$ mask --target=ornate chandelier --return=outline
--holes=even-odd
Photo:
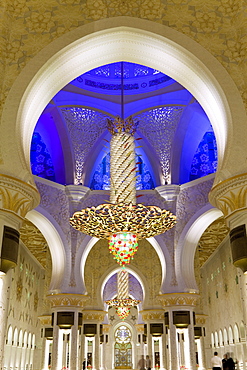
[[[146,206],[142,204],[136,204],[136,165],[134,135],[137,127],[131,117],[125,121],[118,117],[114,122],[108,119],[108,128],[112,135],[110,146],[110,151],[111,155],[110,164],[111,183],[110,192],[110,204],[102,204],[96,207],[87,208],[74,213],[70,220],[71,225],[76,229],[84,233],[94,237],[108,239],[110,252],[111,252],[119,265],[124,266],[130,262],[138,248],[138,239],[143,239],[163,233],[174,226],[177,218],[169,211],[163,210],[156,206]]]
[[[109,249],[120,266],[124,266],[129,263],[138,249],[138,239],[143,239],[163,233],[174,226],[176,222],[176,218],[170,211],[162,210],[158,207],[154,206],[145,206],[142,204],[136,204],[136,173],[138,163],[136,163],[134,136],[138,123],[135,123],[131,117],[124,120],[124,85],[123,81],[124,71],[122,61],[121,66],[121,114],[122,118],[118,117],[113,121],[108,119],[107,127],[111,134],[110,149],[110,203],[84,209],[75,213],[70,219],[71,225],[76,229],[91,236],[109,240]]]
[[[118,273],[117,278],[118,292],[118,296],[115,298],[111,300],[106,301],[106,305],[112,306],[116,308],[116,311],[119,317],[123,320],[128,317],[131,307],[136,306],[142,301],[134,299],[133,299],[129,297],[129,275],[127,271],[125,270],[120,270]]]

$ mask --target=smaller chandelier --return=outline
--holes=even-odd
[[[123,320],[128,317],[131,307],[136,306],[142,301],[134,299],[133,299],[129,297],[129,275],[127,271],[125,270],[119,270],[117,276],[118,295],[115,299],[104,301],[108,305],[116,308],[116,312],[120,318],[121,319]]]
[[[114,298],[114,299],[106,301],[105,303],[108,305],[116,308],[116,311],[119,317],[123,320],[128,317],[131,307],[137,306],[141,301],[139,300],[134,299],[130,298]]]

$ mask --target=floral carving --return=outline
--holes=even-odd
[[[158,296],[157,299],[161,302],[164,307],[173,306],[195,306],[199,298],[199,295],[194,293],[171,293],[169,294],[163,294]]]
[[[147,322],[151,320],[164,320],[164,310],[144,310],[146,311],[141,311],[142,316],[143,320]]]
[[[210,201],[218,207],[223,213],[225,217],[229,216],[235,211],[239,209],[247,209],[247,175],[244,174],[237,177],[232,178],[216,185],[211,191],[209,195]]]
[[[38,204],[39,196],[37,190],[33,187],[23,182],[8,176],[0,175],[0,204],[1,208],[12,211],[22,217],[25,217],[26,213]]]
[[[52,306],[55,307],[63,306],[78,307],[84,307],[85,302],[87,301],[89,297],[85,295],[79,294],[56,294],[52,295],[48,295],[47,297],[51,303]]]
[[[16,298],[18,302],[20,302],[22,297],[23,285],[22,278],[23,277],[19,276],[16,286]]]

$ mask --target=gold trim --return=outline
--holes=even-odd
[[[45,326],[46,325],[51,325],[52,315],[44,315],[42,316],[38,316],[38,318],[40,321],[41,325]]]
[[[47,295],[47,299],[51,302],[51,306],[54,307],[66,307],[83,308],[85,303],[90,297],[86,295],[80,294],[63,293],[59,294]]]
[[[247,176],[247,173],[243,173],[245,174],[236,175],[227,179],[224,180],[217,184],[212,187],[211,191],[212,191],[221,186],[221,185],[231,181],[231,180],[242,177]]]
[[[96,310],[83,310],[83,321],[96,321],[100,322],[104,321],[105,316],[107,313],[106,311]]]
[[[157,298],[164,307],[177,306],[196,306],[197,302],[200,297],[200,295],[196,293],[164,293],[166,294],[162,294],[159,296]]]
[[[164,309],[152,309],[150,310],[144,310],[140,311],[140,315],[141,314],[144,321],[159,320],[164,320]]]
[[[195,314],[196,321],[196,325],[205,325],[206,323],[206,321],[208,317],[208,315],[202,314]]]
[[[20,179],[13,177],[9,175],[1,174],[0,172],[0,177],[3,177],[8,178],[15,181],[19,182],[26,186],[31,188],[32,189],[39,195],[39,193],[36,187]]]

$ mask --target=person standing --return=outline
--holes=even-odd
[[[224,354],[222,361],[222,364],[223,370],[226,370],[228,368],[227,363],[227,354]]]
[[[151,370],[151,361],[148,355],[146,357],[146,368],[147,370]]]
[[[211,358],[211,362],[212,370],[221,370],[222,368],[222,359],[218,356],[218,352],[214,352],[214,356]]]
[[[140,370],[145,370],[145,362],[144,355],[142,355],[138,363],[138,366]]]
[[[226,362],[227,368],[229,370],[235,370],[235,362],[233,361],[233,357],[232,359],[230,352],[228,355],[227,353],[227,364]]]
[[[85,358],[83,362],[83,370],[86,370],[87,365],[86,358]]]

